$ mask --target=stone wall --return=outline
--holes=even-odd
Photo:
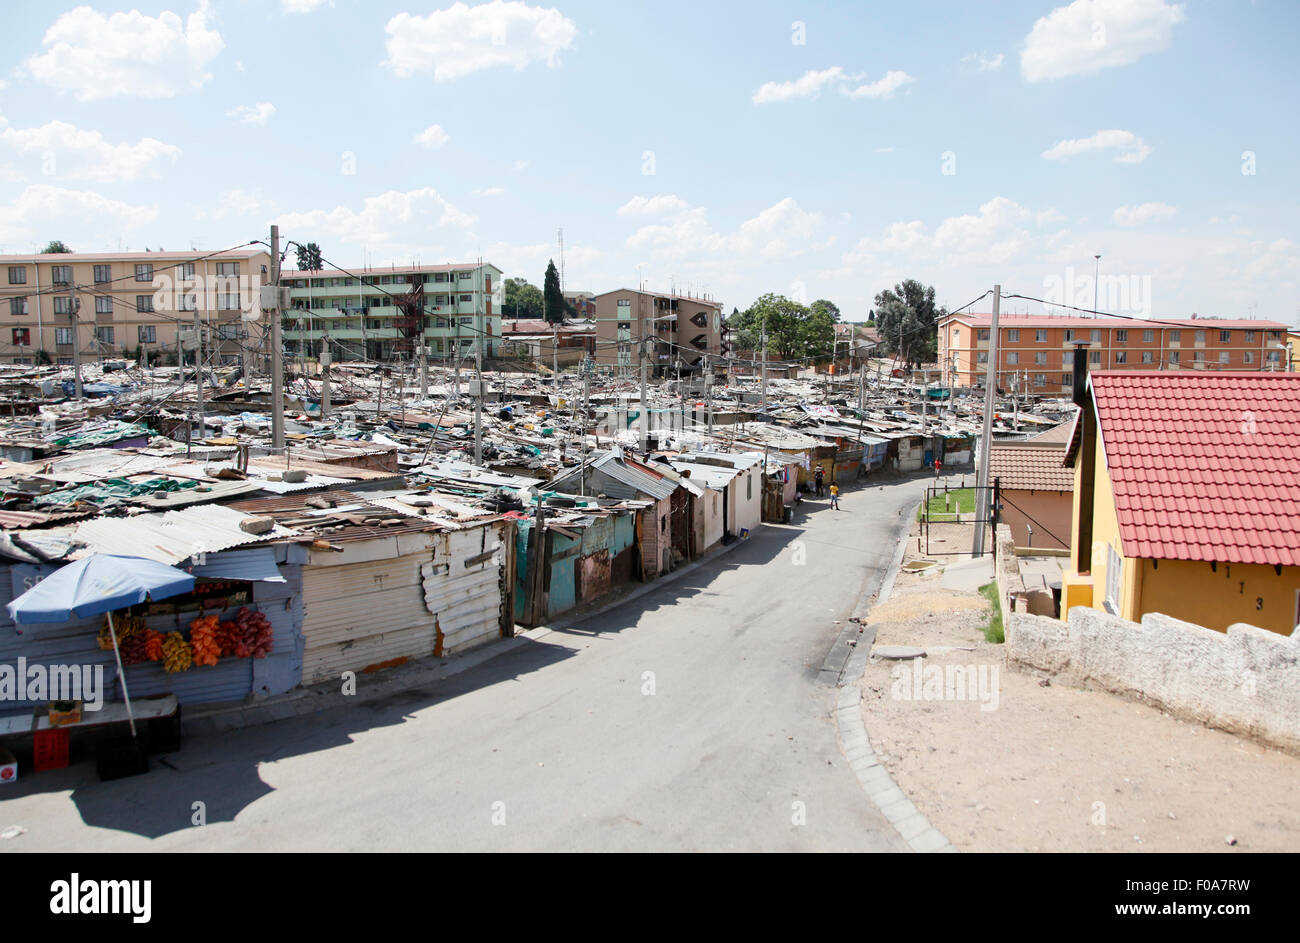
[[[1064,684],[1113,693],[1152,704],[1173,714],[1255,739],[1300,755],[1300,637],[1283,635],[1245,624],[1234,624],[1224,633],[1157,614],[1147,614],[1139,625],[1090,608],[1076,607],[1068,612],[1068,623],[1053,618],[1014,613],[1007,625],[1006,659],[1010,667],[1045,674]]]

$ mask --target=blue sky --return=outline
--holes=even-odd
[[[1296,324],[1300,311],[1298,71],[1291,46],[1300,32],[1300,4],[1147,0],[968,3],[502,3],[216,0],[136,6],[18,3],[6,23],[12,66],[0,76],[0,252],[25,252],[60,237],[78,250],[220,248],[261,236],[277,221],[285,238],[317,241],[337,264],[486,259],[537,284],[564,228],[567,287],[600,291],[637,283],[696,291],[742,308],[764,291],[837,301],[847,318],[864,318],[876,292],[907,276],[935,285],[940,301],[956,308],[993,285],[1041,299],[1073,271],[1075,298],[1090,297],[1093,256],[1134,290],[1111,308],[1161,316],[1260,316]],[[1015,301],[1003,310],[1040,310]]]

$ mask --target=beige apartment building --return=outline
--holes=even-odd
[[[650,340],[650,348],[647,352],[652,374],[671,375],[677,371],[679,358],[683,372],[701,372],[716,362],[723,352],[722,304],[711,299],[631,289],[620,289],[595,295],[596,363],[630,373],[638,369],[637,343],[642,337]]]
[[[271,258],[265,250],[243,249],[220,252],[143,252],[0,255],[0,362],[34,364],[42,351],[54,363],[71,365],[76,349],[85,361],[135,356],[137,348],[155,363],[163,356],[194,350],[196,315],[205,359],[212,363],[239,363],[244,347],[262,342],[262,327],[243,318],[259,309],[258,287],[265,283]]]
[[[1050,396],[1069,393],[1072,387],[1074,359],[1080,343],[1086,345],[1089,370],[1287,370],[1286,342],[1288,327],[1280,322],[1261,320],[1233,320],[1196,316],[1186,319],[1157,319],[1030,315],[1000,315],[997,372],[999,388]],[[991,314],[961,314],[949,315],[938,322],[938,363],[943,382],[959,388],[984,385],[990,350]]]

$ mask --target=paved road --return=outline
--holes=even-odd
[[[839,751],[831,716],[834,689],[816,679],[825,655],[863,592],[875,590],[894,556],[903,508],[920,495],[922,480],[848,490],[837,513],[823,501],[805,502],[791,526],[764,526],[744,545],[619,608],[538,639],[424,690],[189,742],[146,776],[99,784],[90,763],[29,779],[0,806],[0,827],[19,824],[28,832],[0,844],[0,850],[545,850],[664,850],[873,851],[906,850],[898,836],[866,799]],[[205,803],[206,826],[192,827],[195,802]]]

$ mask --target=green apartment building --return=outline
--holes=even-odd
[[[418,355],[418,340],[422,332],[432,361],[450,361],[457,351],[467,360],[480,351],[484,357],[494,357],[501,337],[502,270],[488,263],[359,268],[351,270],[285,271],[281,282],[291,289],[292,307],[284,313],[283,339],[290,355],[318,356],[327,339],[335,361],[359,360],[386,361],[415,359]]]

